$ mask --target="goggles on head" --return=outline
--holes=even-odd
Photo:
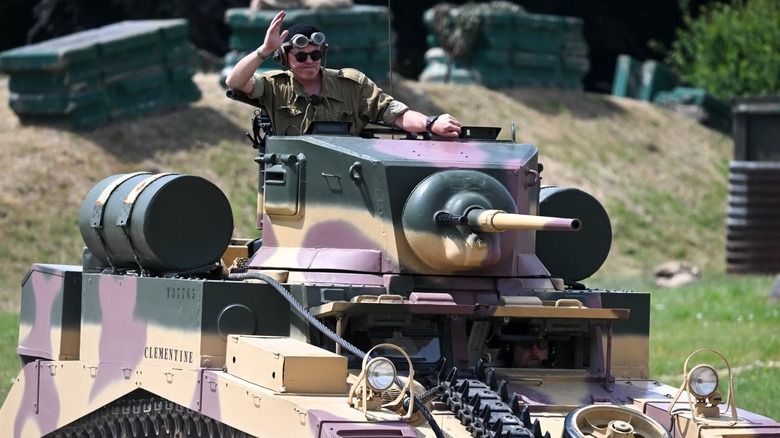
[[[310,44],[314,44],[320,46],[325,42],[326,38],[324,33],[320,32],[314,32],[311,36],[307,37],[306,35],[301,34],[297,34],[293,36],[290,40],[289,44],[294,47],[303,48]]]

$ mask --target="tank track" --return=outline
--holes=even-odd
[[[477,438],[550,438],[549,432],[543,434],[539,420],[531,421],[530,413],[527,405],[521,405],[519,396],[515,393],[509,398],[506,382],[496,383],[495,370],[492,369],[485,374],[481,361],[477,366],[476,375],[484,380],[461,378],[457,378],[457,369],[453,368],[448,375],[446,381],[442,383],[445,388],[441,399],[449,408],[472,435]]]
[[[102,408],[47,435],[46,438],[223,438],[252,438],[252,436],[190,409],[164,399],[151,398],[123,399]],[[528,407],[521,404],[516,393],[509,398],[505,381],[497,384],[494,369],[485,373],[480,363],[477,367],[477,375],[484,379],[457,378],[457,369],[452,369],[445,381],[441,383],[442,393],[440,398],[475,438],[550,438],[549,432],[543,434],[538,419],[532,422]]]
[[[252,436],[192,410],[164,399],[154,398],[145,399],[124,399],[106,406],[45,436],[48,438],[196,438],[252,438]]]

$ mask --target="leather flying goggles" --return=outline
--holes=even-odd
[[[306,61],[307,57],[311,57],[311,61],[315,62],[321,59],[323,55],[320,50],[315,50],[311,52],[307,52],[289,53],[295,58],[297,62],[302,63]]]
[[[313,44],[321,46],[326,40],[325,34],[321,32],[315,32],[309,37],[302,34],[297,34],[292,37],[290,41],[292,46],[299,48],[303,48],[310,44]]]

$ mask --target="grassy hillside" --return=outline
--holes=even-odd
[[[711,271],[723,271],[727,176],[731,138],[652,104],[602,95],[552,90],[515,90],[504,93],[473,86],[455,86],[396,81],[391,93],[424,113],[452,112],[466,124],[500,126],[503,139],[510,135],[512,121],[516,124],[516,140],[537,145],[544,165],[543,184],[579,187],[601,200],[611,217],[614,235],[612,252],[603,268],[588,284],[597,285],[602,278],[649,276],[653,265],[669,259],[685,259]],[[195,79],[203,91],[203,99],[185,109],[157,116],[118,123],[85,133],[22,125],[6,104],[0,105],[0,160],[3,166],[0,183],[0,310],[18,310],[18,283],[32,262],[79,264],[82,244],[77,225],[79,208],[85,194],[97,182],[110,175],[141,170],[182,172],[203,176],[218,185],[227,195],[235,212],[237,236],[253,236],[257,166],[252,160],[255,154],[245,136],[254,108],[226,99],[215,75],[197,75]],[[0,78],[0,102],[8,102],[7,79]]]

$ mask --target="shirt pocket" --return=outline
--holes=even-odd
[[[321,113],[318,111],[317,119],[322,121],[337,122],[354,122],[354,112],[350,109],[345,109],[337,110],[330,109],[324,111]]]

